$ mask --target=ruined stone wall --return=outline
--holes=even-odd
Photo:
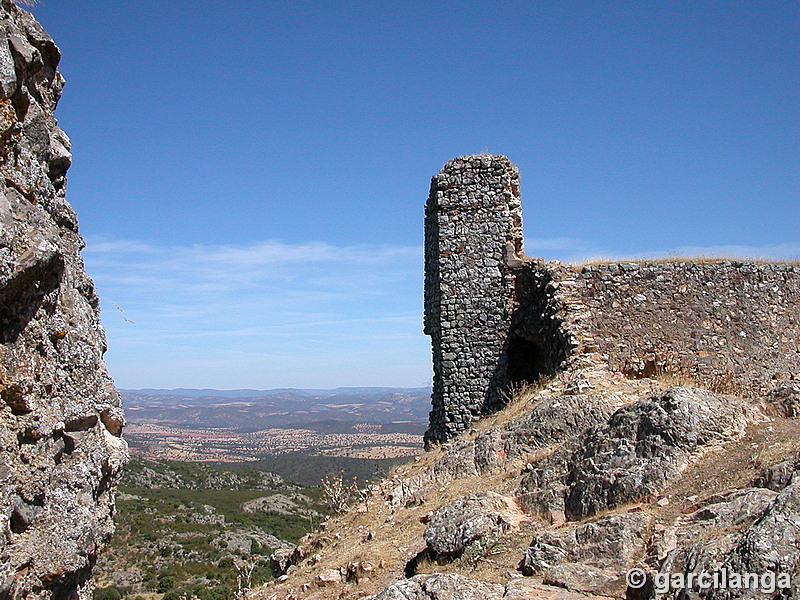
[[[565,333],[574,341],[573,360],[590,353],[612,370],[636,377],[669,373],[687,377],[703,385],[728,391],[752,394],[764,393],[776,384],[800,377],[800,264],[766,264],[736,261],[693,262],[681,261],[645,261],[589,265],[577,268],[561,265],[545,267],[552,277],[551,292],[560,308],[559,316]]]
[[[97,552],[107,541],[113,529],[114,486],[128,452],[121,436],[123,416],[118,395],[104,365],[105,337],[99,322],[98,297],[78,255],[83,245],[74,212],[65,199],[66,173],[71,161],[70,142],[52,117],[64,82],[57,70],[61,52],[32,16],[7,0],[0,0],[0,598],[91,599],[91,571]]]
[[[468,427],[479,416],[501,407],[507,373],[504,349],[514,309],[515,273],[512,267],[520,263],[518,257],[522,252],[522,228],[518,172],[506,157],[482,155],[461,157],[448,162],[433,179],[425,213],[425,331],[432,339],[434,377],[430,426],[426,436],[426,443],[443,441]]]
[[[760,395],[779,383],[800,378],[800,265],[725,261],[666,261],[610,263],[577,267],[528,259],[522,259],[521,209],[516,168],[503,156],[469,156],[453,160],[434,178],[426,210],[425,330],[432,340],[434,375],[431,418],[426,442],[442,442],[467,429],[476,418],[500,407],[510,387],[562,370],[595,367],[639,377],[667,374],[723,391]]]

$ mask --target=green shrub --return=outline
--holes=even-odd
[[[115,587],[111,586],[110,587],[100,588],[96,588],[93,593],[93,600],[122,600],[123,595],[119,589]]]
[[[156,590],[161,593],[165,593],[172,590],[176,583],[175,577],[170,575],[163,575],[159,576]]]

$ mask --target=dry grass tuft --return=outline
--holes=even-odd
[[[751,399],[761,396],[760,392],[754,389],[744,380],[730,373],[724,373],[718,374],[706,381],[702,381],[692,374],[683,372],[672,372],[659,367],[650,377],[664,387],[692,387],[706,389],[716,393],[739,397],[745,399]]]
[[[587,266],[600,266],[609,264],[632,263],[640,265],[657,264],[719,264],[729,262],[762,265],[776,264],[800,266],[800,258],[795,258],[784,260],[776,260],[760,257],[738,257],[722,255],[712,256],[707,255],[691,256],[670,256],[665,257],[628,259],[605,257],[592,257],[578,263],[569,263],[571,267],[577,269]]]

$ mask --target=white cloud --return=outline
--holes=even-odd
[[[422,335],[422,248],[411,246],[337,246],[316,242],[289,244],[272,240],[246,245],[161,246],[132,240],[90,240],[84,253],[87,269],[96,282],[104,307],[103,321],[109,340],[108,366],[123,387],[171,386],[218,387],[323,387],[364,384],[419,385],[430,377],[428,340]],[[417,357],[416,373],[400,370],[392,377],[390,364],[408,363],[408,355]],[[288,381],[288,376],[310,360],[318,368],[304,371],[303,380]],[[370,365],[380,361],[383,380],[375,381]]]
[[[430,376],[430,341],[422,333],[423,271],[421,246],[339,246],[318,242],[290,244],[272,240],[240,245],[161,246],[134,240],[90,240],[83,255],[103,301],[103,321],[109,340],[108,364],[121,387],[332,387],[340,385],[424,385]],[[671,256],[723,256],[792,259],[800,258],[800,244],[704,246],[681,247],[631,255],[596,246],[590,240],[556,237],[526,239],[526,253],[573,263],[601,256],[604,261]]]

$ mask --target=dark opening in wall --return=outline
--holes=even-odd
[[[546,355],[540,343],[524,338],[516,337],[509,340],[507,351],[509,385],[515,386],[538,381],[541,376],[548,374]]]

